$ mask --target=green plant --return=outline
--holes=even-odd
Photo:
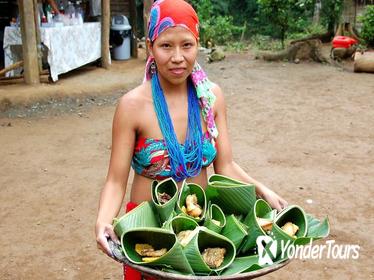
[[[269,36],[261,35],[258,34],[251,37],[250,41],[251,43],[251,47],[255,49],[256,50],[269,50],[273,51],[276,50],[281,50],[282,49],[282,45],[280,41],[279,40],[273,39]]]
[[[244,42],[238,41],[232,41],[234,42],[230,42],[225,46],[225,50],[227,51],[234,52],[242,52],[248,49],[248,44]]]
[[[339,20],[343,10],[343,0],[323,0],[322,3],[321,12],[321,16],[322,24],[326,25],[327,27],[327,31],[334,33],[336,24],[339,23]]]
[[[370,5],[366,7],[365,13],[361,16],[359,18],[362,24],[362,27],[360,35],[361,37],[365,42],[368,46],[374,47],[374,5]]]
[[[209,40],[213,45],[226,44],[235,39],[233,38],[242,32],[242,27],[235,26],[233,23],[233,18],[230,16],[216,16],[201,23],[201,29],[203,30],[202,35],[202,42],[207,43]]]
[[[260,14],[267,19],[274,29],[280,31],[278,36],[281,40],[283,49],[284,47],[284,43],[286,35],[291,23],[292,19],[291,15],[291,11],[294,7],[292,0],[258,0],[260,7]]]

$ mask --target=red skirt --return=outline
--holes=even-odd
[[[155,280],[154,278],[146,277],[142,278],[142,273],[129,266],[124,264],[123,267],[123,279],[126,280],[143,280],[141,279],[150,280]],[[130,202],[126,204],[126,213],[138,206],[136,203]]]

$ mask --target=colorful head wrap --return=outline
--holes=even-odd
[[[153,43],[157,38],[158,36],[169,27],[181,26],[189,30],[198,40],[199,36],[199,21],[196,13],[192,6],[183,0],[157,0],[152,6],[150,14],[150,18],[148,24],[148,37]],[[196,61],[191,74],[191,79],[194,84],[202,113],[207,125],[207,129],[212,139],[217,138],[218,134],[218,131],[215,124],[212,107],[215,101],[215,96],[211,89],[213,85],[209,80],[200,65]],[[144,81],[150,80],[152,76],[151,66],[154,61],[153,57],[149,55],[146,66]]]

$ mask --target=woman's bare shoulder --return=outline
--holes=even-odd
[[[151,92],[150,83],[146,82],[133,89],[126,93],[121,97],[119,101],[118,106],[119,109],[134,112],[132,111],[138,112],[143,109],[147,102],[151,100]]]

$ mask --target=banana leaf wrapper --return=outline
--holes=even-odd
[[[219,276],[237,275],[237,274],[249,272],[257,270],[262,268],[258,263],[259,258],[258,255],[251,255],[253,256],[249,256],[239,257],[235,258],[231,265],[224,270]]]
[[[138,228],[131,230],[124,233],[121,239],[121,245],[126,258],[134,264],[144,265],[154,267],[164,267],[176,270],[182,273],[192,275],[194,274],[192,269],[174,233],[166,229],[154,228]],[[166,254],[152,261],[147,262],[142,261],[142,257],[135,251],[135,245],[138,243],[145,244],[150,244],[156,249],[166,248],[168,250]]]
[[[247,214],[253,206],[256,200],[255,185],[251,184],[247,184],[230,178],[222,175],[214,174],[209,177],[208,184],[205,192],[209,201],[216,204],[222,209],[225,214],[240,214],[247,215]]]
[[[240,248],[240,252],[245,253],[256,246],[256,240],[258,236],[267,234],[258,223],[257,218],[260,218],[274,220],[276,211],[275,213],[270,206],[266,201],[262,199],[257,199],[252,209],[245,218],[243,222],[248,228],[248,234],[246,238],[243,242]]]
[[[207,228],[215,232],[220,233],[223,228],[225,227],[226,223],[226,219],[225,215],[222,210],[219,206],[210,202],[208,204],[205,220],[203,225]],[[219,221],[220,225],[215,224],[212,220]]]
[[[140,203],[136,208],[119,218],[114,218],[113,223],[114,231],[119,238],[121,238],[124,232],[135,228],[142,227],[152,227],[156,228],[161,226],[160,225],[154,209],[151,203],[147,201]]]
[[[200,225],[192,218],[188,216],[180,215],[173,217],[165,223],[165,227],[164,228],[169,230],[173,232],[176,236],[180,231],[190,230],[193,230]]]
[[[307,229],[307,233],[305,237],[300,237],[295,240],[295,245],[303,245],[308,244],[312,241],[320,239],[325,238],[329,235],[330,229],[329,221],[327,217],[322,220],[324,221],[321,221],[315,218],[309,214],[306,214],[308,228]]]
[[[171,177],[166,179],[159,182],[155,181],[152,184],[152,201],[158,214],[161,224],[168,220],[172,214],[174,210],[176,203],[178,199],[178,187],[176,182]],[[167,202],[162,204],[158,198],[158,193],[167,193],[172,198]]]
[[[239,221],[236,216],[232,214],[226,217],[226,225],[221,232],[221,236],[222,235],[226,237],[232,241],[238,253],[241,244],[248,233],[247,228],[244,224]]]
[[[204,221],[207,203],[207,199],[204,190],[200,185],[192,183],[187,183],[184,181],[182,186],[179,192],[179,195],[178,200],[176,206],[176,213],[179,215],[184,215],[189,217],[193,219],[198,222]],[[182,211],[182,206],[185,206],[186,199],[188,195],[193,195],[191,194],[196,194],[197,199],[197,203],[199,204],[202,209],[202,214],[198,217],[193,217],[187,214]]]
[[[308,221],[305,213],[303,209],[299,206],[295,205],[291,205],[286,208],[279,213],[276,217],[274,221],[272,229],[270,235],[273,239],[277,241],[277,250],[275,258],[281,255],[282,245],[285,247],[294,243],[298,238],[302,238],[306,237],[308,228]],[[280,228],[287,222],[291,222],[299,227],[299,229],[294,237],[290,236]]]
[[[232,263],[234,259],[236,254],[236,250],[234,244],[227,238],[219,234],[204,227],[199,227],[195,229],[195,233],[193,237],[183,250],[195,274],[208,274],[217,273],[223,270],[227,267]],[[210,268],[204,261],[202,256],[202,252],[207,248],[216,248],[214,247],[224,248],[226,249],[226,253],[224,257],[224,260],[221,266],[215,269]]]

